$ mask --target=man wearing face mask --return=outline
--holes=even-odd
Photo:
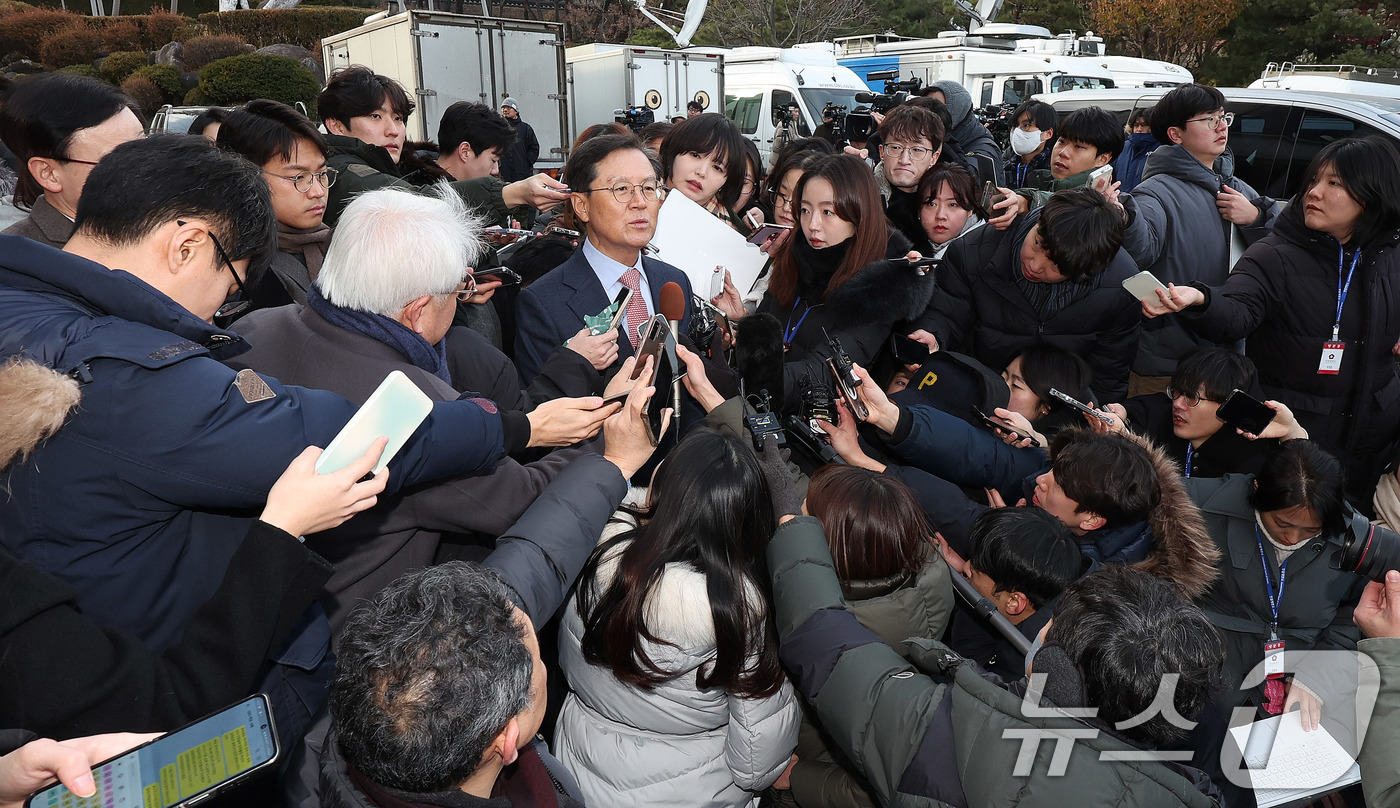
[[[1058,114],[1052,106],[1032,99],[1021,104],[1012,114],[1013,126],[1010,133],[1010,147],[1004,155],[1003,186],[1014,189],[1025,187],[1036,171],[1050,169],[1051,152],[1048,147],[1058,125]]]

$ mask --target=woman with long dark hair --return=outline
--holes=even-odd
[[[1245,353],[1255,362],[1263,395],[1286,405],[1310,435],[1345,464],[1350,500],[1367,511],[1382,468],[1394,461],[1400,431],[1400,368],[1395,357],[1400,330],[1400,211],[1400,154],[1388,139],[1348,138],[1328,144],[1313,158],[1302,186],[1268,235],[1247,250],[1223,285],[1214,288],[1199,284],[1170,288],[1156,304],[1143,304],[1149,318],[1180,311],[1184,323],[1202,337],[1223,344],[1248,337]]]
[[[785,367],[784,408],[796,407],[803,376],[828,383],[830,375],[824,364],[832,354],[827,337],[836,337],[853,361],[869,367],[885,345],[896,322],[913,318],[923,311],[933,290],[932,272],[911,265],[909,259],[918,257],[905,238],[887,226],[875,181],[867,165],[858,157],[843,154],[823,158],[807,166],[795,187],[793,200],[799,228],[775,253],[769,287],[757,311],[774,315],[782,326]]]
[[[800,711],[778,661],[765,585],[764,547],[775,525],[768,488],[752,449],[737,437],[702,428],[687,435],[658,468],[640,522],[629,517],[610,529],[579,577],[578,593],[561,623],[561,663],[570,687],[557,727],[558,756],[577,778],[588,803],[613,807],[677,805],[725,808],[748,805],[785,770],[795,743]]]

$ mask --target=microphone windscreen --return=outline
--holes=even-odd
[[[680,322],[684,318],[686,303],[684,291],[678,283],[672,281],[664,284],[660,289],[659,302],[659,310],[667,320]]]
[[[878,94],[867,92],[857,92],[854,97],[857,103],[867,104],[873,102],[878,96]]]

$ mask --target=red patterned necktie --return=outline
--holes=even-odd
[[[640,289],[641,272],[634,267],[627,270],[621,277],[621,283],[632,291],[626,310],[626,326],[627,336],[634,349],[638,346],[640,339],[638,331],[643,322],[647,319],[647,308]]]

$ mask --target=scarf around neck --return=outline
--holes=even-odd
[[[307,295],[307,303],[314,312],[333,325],[378,341],[396,350],[416,367],[431,373],[450,386],[452,382],[448,368],[445,347],[445,338],[434,347],[423,337],[392,318],[377,314],[350,309],[333,304],[322,295],[318,285],[313,284]]]
[[[325,251],[331,237],[331,228],[323,223],[314,228],[306,229],[293,228],[277,222],[277,244],[280,252],[295,254],[300,253],[303,257],[311,279],[315,281],[324,260]]]
[[[822,302],[829,291],[829,285],[845,257],[854,237],[832,246],[820,249],[813,248],[807,240],[805,233],[799,232],[793,243],[793,252],[798,272],[798,294],[812,305]]]

